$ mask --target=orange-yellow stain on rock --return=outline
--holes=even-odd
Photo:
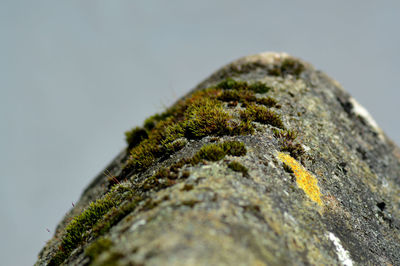
[[[289,155],[280,152],[278,155],[279,159],[286,164],[291,167],[296,177],[296,181],[298,186],[306,193],[308,197],[319,205],[323,205],[321,198],[322,195],[318,186],[318,180],[309,172],[297,161]]]

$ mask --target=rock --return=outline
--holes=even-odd
[[[307,63],[283,53],[264,53],[239,59],[217,71],[165,112],[149,118],[144,125],[127,133],[130,151],[124,150],[92,183],[84,192],[81,199],[58,226],[56,233],[39,254],[37,265],[57,265],[62,263],[72,265],[265,265],[400,265],[400,151],[387,137],[363,108],[333,80]]]

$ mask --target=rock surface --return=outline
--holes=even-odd
[[[39,254],[37,265],[55,265],[63,263],[69,265],[313,265],[400,265],[400,151],[386,136],[362,107],[333,80],[307,63],[283,53],[264,53],[239,59],[217,71],[194,89],[166,113],[147,121],[144,127],[131,132],[130,151],[124,150],[106,169],[105,174],[100,174],[84,192],[80,200],[58,226],[56,233]],[[234,140],[243,143],[246,149],[245,155],[230,147]],[[168,129],[157,137],[154,132],[164,121]],[[145,145],[147,140],[156,139],[157,150]],[[201,97],[208,97],[213,104],[218,103],[218,109],[209,106]],[[207,94],[198,92],[209,87]],[[172,127],[168,119],[180,127]],[[210,154],[201,147],[212,149]],[[198,121],[199,116],[204,116],[204,121]],[[220,153],[218,158],[210,157]]]

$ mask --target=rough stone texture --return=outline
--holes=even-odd
[[[307,63],[300,61],[306,68],[298,76],[289,74],[271,76],[271,70],[290,56],[282,53],[265,53],[239,59],[219,70],[195,88],[192,92],[212,86],[229,77],[251,83],[258,80],[274,88],[266,94],[276,98],[282,108],[271,108],[281,115],[286,128],[298,131],[298,139],[306,152],[299,160],[304,170],[317,179],[321,197],[321,204],[316,203],[299,185],[297,176],[284,169],[282,161],[279,157],[280,147],[270,125],[255,123],[256,129],[255,134],[240,136],[221,136],[219,140],[239,140],[247,146],[247,154],[239,157],[226,156],[223,160],[190,166],[186,165],[180,171],[190,171],[189,177],[174,185],[158,191],[151,191],[143,202],[102,237],[112,240],[112,247],[99,254],[95,260],[88,258],[84,252],[96,239],[90,238],[74,250],[64,263],[70,265],[104,265],[111,261],[117,265],[350,265],[400,265],[400,151],[386,136],[362,107],[333,80]],[[38,265],[46,265],[57,250],[66,225],[75,216],[81,213],[91,201],[101,197],[108,189],[109,178],[101,173],[84,192],[80,200],[59,225],[55,237],[50,240],[39,255]],[[144,172],[126,177],[129,184],[135,180],[148,178],[160,168],[170,165],[180,158],[190,157],[205,144],[216,140],[210,137],[194,140],[190,140],[183,149],[173,154],[167,159],[154,164]],[[129,153],[123,151],[107,168],[111,175],[119,176]],[[238,161],[249,169],[247,177],[228,168],[227,163],[233,160]],[[150,202],[152,207],[142,207]]]

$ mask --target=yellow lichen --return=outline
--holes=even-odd
[[[278,156],[281,161],[289,166],[293,171],[296,177],[296,181],[298,186],[306,193],[308,197],[319,205],[323,205],[321,198],[322,195],[318,186],[318,180],[292,157],[290,155],[283,153],[278,153]]]

